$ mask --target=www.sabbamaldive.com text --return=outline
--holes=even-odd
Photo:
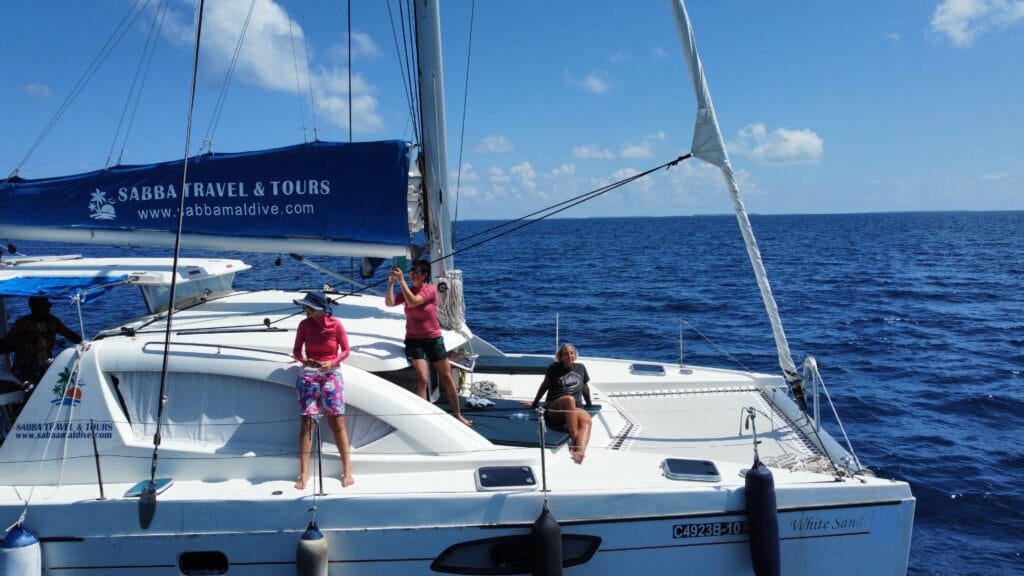
[[[315,206],[311,204],[289,204],[281,205],[256,202],[251,202],[238,205],[224,206],[201,204],[186,206],[184,210],[185,217],[235,217],[258,216],[300,215],[310,215],[315,214]],[[154,208],[136,210],[140,220],[173,218],[177,216],[177,208]]]

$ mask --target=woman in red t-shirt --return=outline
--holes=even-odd
[[[308,462],[312,449],[313,416],[322,413],[326,415],[341,457],[342,469],[342,486],[346,487],[354,483],[350,459],[350,445],[344,418],[345,406],[343,394],[344,383],[340,369],[341,362],[348,357],[350,350],[346,332],[340,321],[331,315],[328,300],[321,291],[307,293],[302,300],[292,300],[296,304],[303,307],[307,316],[298,326],[293,351],[293,357],[303,365],[303,369],[295,382],[302,416],[299,439],[300,464],[299,475],[295,485],[297,489],[304,489],[309,478]]]
[[[451,373],[451,369],[437,315],[437,289],[429,283],[430,264],[424,260],[415,260],[409,273],[413,286],[407,284],[400,268],[393,267],[389,276],[385,297],[386,306],[405,304],[406,324],[405,350],[407,359],[413,367],[417,377],[416,394],[427,399],[428,359],[437,373],[455,417],[466,425],[472,425],[471,421],[462,416],[458,396]],[[396,280],[400,288],[399,294],[393,293]]]

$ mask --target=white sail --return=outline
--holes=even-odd
[[[694,156],[720,168],[728,188],[748,255],[754,270],[764,304],[771,323],[780,365],[795,393],[802,394],[800,378],[792,358],[772,291],[756,240],[753,233],[740,190],[736,181],[721,134],[698,52],[695,39],[688,15],[682,0],[671,0],[676,17],[676,21],[694,88],[698,107],[691,152]]]

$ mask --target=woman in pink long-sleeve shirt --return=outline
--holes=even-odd
[[[300,465],[298,478],[295,484],[296,489],[304,489],[309,478],[309,459],[312,449],[313,416],[322,413],[326,415],[341,457],[342,469],[342,486],[346,487],[354,483],[351,469],[349,440],[345,423],[344,382],[339,367],[350,351],[347,335],[341,322],[329,314],[329,304],[324,294],[318,291],[309,293],[301,300],[295,299],[294,303],[304,308],[307,316],[298,326],[293,351],[293,357],[304,366],[295,383],[302,417],[299,438]]]

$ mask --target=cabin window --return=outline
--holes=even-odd
[[[293,450],[300,418],[294,388],[283,384],[218,374],[168,373],[166,388],[167,397],[161,434],[164,439],[201,445],[249,447],[280,450]],[[160,384],[160,372],[122,372],[109,375],[115,379],[135,438],[143,441],[155,435]],[[346,405],[346,424],[353,449],[375,441],[393,432],[393,427],[351,405]],[[322,436],[328,444],[333,438],[329,431]]]
[[[176,285],[175,296],[177,308],[181,308],[199,303],[205,299],[219,297],[233,292],[233,284],[234,274],[226,274],[224,275],[187,282]],[[162,285],[143,285],[141,289],[148,308],[151,313],[167,311],[171,287]]]

